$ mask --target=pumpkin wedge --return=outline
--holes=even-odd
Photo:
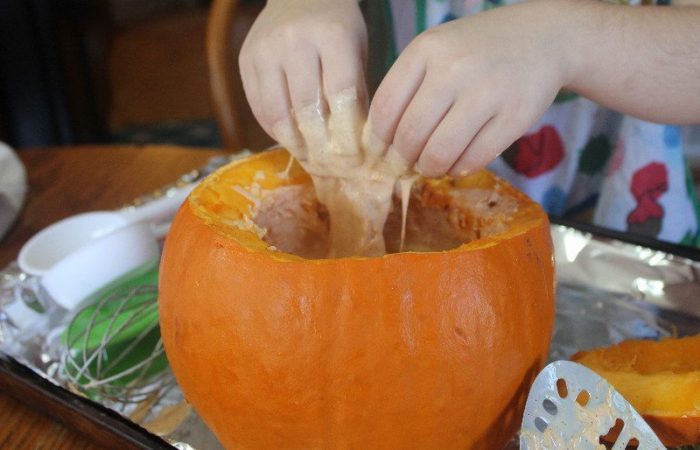
[[[239,449],[431,449],[500,448],[518,430],[529,386],[545,361],[554,319],[554,280],[552,247],[547,216],[537,204],[490,173],[482,172],[466,178],[421,181],[413,188],[404,251],[398,252],[401,223],[401,202],[395,204],[384,231],[389,253],[381,257],[328,259],[327,252],[328,216],[316,199],[310,178],[297,163],[285,172],[290,156],[285,150],[272,150],[225,166],[203,181],[180,208],[166,240],[161,266],[159,299],[162,334],[168,359],[186,397],[225,447]]]
[[[700,444],[700,335],[656,341],[648,340],[628,340],[612,346],[574,354],[572,359],[592,369],[614,386],[635,408],[644,418],[666,446],[676,446]]]

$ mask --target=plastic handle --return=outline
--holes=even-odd
[[[122,209],[119,213],[128,223],[143,222],[156,222],[166,220],[172,218],[178,209],[196,185],[196,182],[176,189],[165,196],[159,198],[136,207]]]

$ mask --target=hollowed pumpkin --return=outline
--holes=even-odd
[[[328,220],[323,207],[316,201],[310,179],[297,164],[284,176],[289,153],[278,149],[235,162],[214,173],[194,191],[178,213],[167,238],[161,266],[160,303],[162,334],[170,364],[186,397],[226,447],[240,449],[318,448],[389,449],[499,448],[518,430],[528,388],[545,361],[554,317],[554,289],[552,247],[547,218],[541,207],[487,171],[462,179],[419,182],[413,190],[404,252],[379,257],[326,259]],[[395,207],[384,231],[389,251],[397,252],[401,208]]]
[[[646,420],[666,446],[675,446],[700,444],[700,335],[676,339],[664,339],[660,341],[642,340],[629,340],[613,346],[575,354],[572,359],[592,369],[611,383],[635,408]]]

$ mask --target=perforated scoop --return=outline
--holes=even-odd
[[[665,449],[665,447],[649,426],[637,412],[609,383],[594,372],[581,364],[568,361],[556,361],[545,367],[535,379],[527,400],[520,436],[520,448],[524,450],[573,449],[581,450],[596,449],[605,449],[603,442],[611,444],[613,450],[624,450],[628,444],[636,442],[638,450]]]

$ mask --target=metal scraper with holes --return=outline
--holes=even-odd
[[[604,441],[614,450],[623,450],[630,444],[637,444],[637,450],[666,449],[649,426],[637,412],[609,383],[594,372],[581,364],[568,361],[556,361],[545,367],[536,378],[531,388],[526,404],[520,436],[520,449],[526,450],[573,449],[579,450],[598,449],[605,449]]]

